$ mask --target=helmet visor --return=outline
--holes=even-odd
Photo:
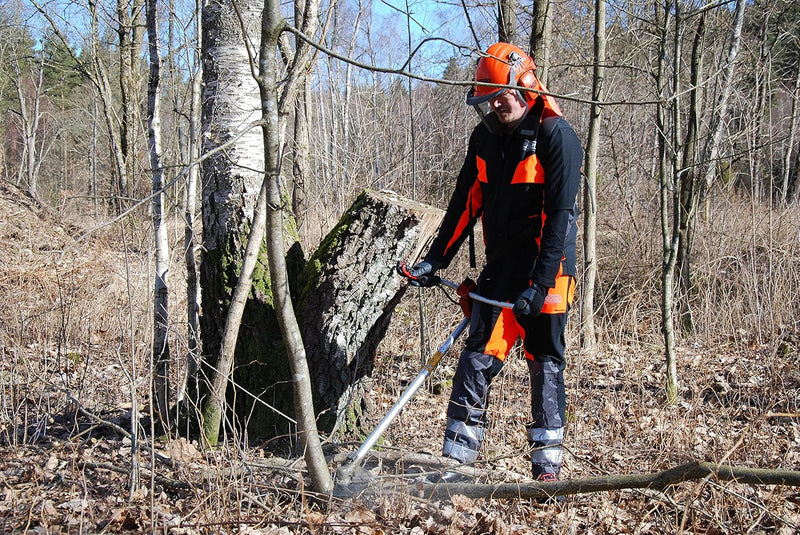
[[[498,88],[483,86],[472,86],[469,90],[466,96],[466,104],[469,105],[476,106],[484,103],[488,103],[489,101],[502,95],[506,91],[509,89],[505,88]]]

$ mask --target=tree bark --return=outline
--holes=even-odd
[[[516,12],[517,4],[516,0],[499,0],[497,7],[497,20],[499,41],[513,44],[517,44],[516,41],[517,36],[516,27]]]
[[[680,189],[678,206],[679,241],[677,257],[677,273],[681,290],[679,301],[682,328],[688,333],[694,332],[694,324],[691,311],[691,301],[693,289],[691,273],[691,255],[694,223],[697,211],[697,199],[696,148],[700,117],[700,83],[702,73],[705,27],[705,14],[701,14],[696,30],[691,53],[688,121],[685,137],[683,141],[683,155],[678,180]]]
[[[723,73],[719,100],[713,111],[711,120],[710,135],[704,151],[702,161],[706,162],[705,179],[705,185],[706,189],[710,188],[717,169],[717,160],[723,129],[727,114],[728,104],[733,84],[733,74],[740,44],[746,4],[746,0],[737,0],[727,59]]]
[[[289,423],[284,416],[292,404],[286,401],[278,408],[263,397],[272,385],[289,379],[288,374],[270,361],[280,343],[270,292],[265,248],[256,241],[257,260],[253,269],[252,294],[238,295],[235,299],[245,299],[246,304],[235,326],[230,322],[240,311],[229,311],[234,302],[234,288],[248,278],[243,267],[247,237],[251,229],[263,232],[264,221],[255,222],[258,201],[263,203],[264,161],[263,138],[256,127],[260,120],[260,98],[249,59],[256,54],[244,44],[257,41],[261,6],[255,1],[237,3],[241,22],[229,0],[207,2],[203,12],[203,153],[211,153],[203,162],[203,250],[200,274],[202,291],[201,337],[203,344],[203,377],[222,375],[203,386],[204,405],[203,426],[206,437],[216,440],[232,362],[225,362],[225,355],[236,353],[240,362],[248,364],[233,379],[241,389],[235,397],[232,388],[228,393],[237,413],[244,415],[256,436],[270,436],[278,419],[286,432]],[[232,336],[232,328],[236,328],[240,337]],[[243,425],[244,421],[235,419],[234,424]]]
[[[44,90],[43,79],[43,58],[41,58],[36,71],[31,71],[30,77],[22,71],[18,56],[12,62],[14,76],[9,77],[16,90],[19,108],[16,112],[20,119],[20,131],[23,137],[22,157],[20,162],[17,185],[19,187],[24,176],[28,195],[34,199],[39,200],[37,181],[38,156],[37,151],[37,137],[39,129],[39,124],[42,114],[40,110]],[[28,79],[33,89],[30,105],[25,94],[25,83]]]
[[[658,53],[657,71],[655,81],[659,99],[656,105],[656,128],[659,154],[658,167],[662,246],[661,297],[661,328],[664,339],[664,349],[667,372],[665,384],[665,392],[667,404],[674,404],[677,399],[678,385],[673,311],[674,293],[674,270],[678,241],[676,225],[671,223],[669,206],[674,203],[675,187],[671,177],[668,151],[668,140],[666,120],[666,111],[665,78],[669,22],[673,8],[670,0],[663,5],[657,0],[654,4],[657,27],[660,34]]]
[[[369,387],[375,348],[383,337],[395,306],[402,296],[406,286],[394,272],[398,260],[415,261],[439,225],[443,211],[385,192],[363,192],[325,239],[308,263],[301,277],[299,303],[302,332],[314,380],[314,392],[321,429],[340,436],[350,436],[369,431],[361,417],[367,407],[363,394]]]
[[[783,168],[781,190],[780,192],[781,200],[784,204],[788,204],[791,199],[789,195],[792,157],[795,143],[797,130],[800,123],[800,61],[798,61],[796,68],[797,69],[794,86],[792,94],[792,99],[789,135],[783,161]]]
[[[270,0],[264,4],[261,28],[261,48],[259,68],[259,82],[263,121],[262,127],[266,168],[264,183],[268,209],[266,223],[269,267],[276,314],[287,353],[292,376],[294,408],[298,426],[297,433],[300,449],[303,453],[314,487],[317,491],[328,493],[333,489],[333,483],[322,449],[315,419],[310,377],[305,350],[292,304],[289,286],[289,277],[283,249],[284,204],[280,184],[280,127],[277,89],[278,79],[276,71],[277,62],[276,53],[279,38],[285,22],[281,15],[279,0]]]
[[[187,368],[183,386],[179,395],[181,399],[188,391],[198,393],[196,378],[200,358],[199,325],[201,290],[198,279],[198,271],[195,253],[196,241],[195,227],[197,186],[200,168],[199,159],[200,155],[201,95],[202,61],[200,56],[202,47],[202,0],[196,0],[194,17],[197,36],[196,57],[196,70],[192,75],[189,120],[188,167],[184,213],[184,260],[187,272]],[[187,388],[189,380],[196,382],[191,389]],[[197,398],[192,401],[197,404]]]
[[[530,39],[530,53],[537,67],[536,74],[540,81],[546,86],[548,81],[548,74],[550,63],[550,53],[552,37],[552,4],[551,0],[533,0],[533,12],[532,29]]]
[[[142,31],[140,20],[142,8],[144,4],[144,0],[117,0],[117,31],[119,43],[119,79],[121,106],[122,112],[119,127],[120,150],[124,162],[125,172],[119,173],[116,191],[119,197],[117,201],[119,208],[125,203],[124,199],[129,195],[129,178],[133,177],[136,148],[135,144],[138,106],[139,59]]]

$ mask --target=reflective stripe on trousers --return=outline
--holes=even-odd
[[[457,460],[463,463],[469,463],[474,462],[477,458],[484,435],[484,429],[482,425],[469,425],[462,421],[448,417],[443,448],[443,455]]]
[[[530,428],[528,431],[528,439],[532,449],[531,453],[532,471],[534,476],[544,473],[551,473],[558,474],[562,464],[562,447],[564,427],[555,429],[537,428]]]

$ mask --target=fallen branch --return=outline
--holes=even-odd
[[[754,485],[769,485],[800,486],[800,472],[769,469],[725,466],[704,462],[692,462],[655,473],[614,475],[568,480],[551,483],[532,482],[528,483],[480,484],[462,483],[440,484],[418,484],[415,488],[423,498],[444,499],[457,494],[472,498],[509,499],[538,498],[627,489],[655,489],[662,490],[670,486],[687,481],[699,480],[710,475],[716,476],[716,479]]]

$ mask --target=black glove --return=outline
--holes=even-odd
[[[517,298],[512,310],[515,316],[519,319],[537,317],[541,312],[549,289],[534,283],[528,288],[523,291]]]
[[[410,278],[410,284],[413,286],[429,287],[434,285],[438,282],[438,278],[433,275],[436,270],[439,266],[436,263],[428,261],[424,261],[415,265],[409,272]]]

